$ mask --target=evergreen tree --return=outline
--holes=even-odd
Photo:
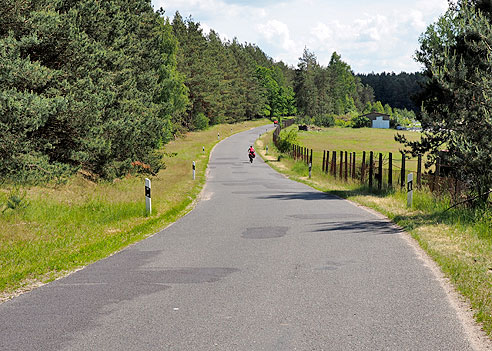
[[[101,2],[86,0],[76,2],[59,0],[53,3],[23,1],[13,2],[2,9],[0,36],[0,90],[0,176],[17,175],[30,170],[51,173],[66,167],[81,168],[94,174],[110,178],[127,172],[135,160],[149,163],[156,172],[162,164],[153,150],[167,139],[166,128],[170,116],[179,106],[178,100],[171,100],[169,96],[162,93],[165,85],[173,82],[175,76],[172,39],[162,19],[152,8],[148,0],[120,1],[116,0]]]
[[[489,196],[485,195],[492,187],[492,106],[490,102],[492,94],[492,45],[491,12],[484,2],[470,2],[463,0],[454,5],[434,24],[430,26],[420,39],[421,46],[416,59],[425,66],[425,74],[428,79],[420,98],[423,106],[423,113],[418,117],[422,124],[424,134],[420,142],[409,142],[402,135],[397,138],[408,146],[413,154],[430,152],[432,162],[439,155],[442,148],[447,150],[443,163],[448,166],[453,176],[467,183],[484,203]]]
[[[421,84],[423,84],[425,80],[424,74],[418,73],[410,73],[402,72],[398,74],[385,72],[376,74],[375,73],[365,74],[360,74],[357,76],[363,84],[373,87],[375,99],[380,101],[384,104],[388,104],[394,108],[407,109],[411,109],[417,112],[420,110],[420,106],[414,101],[416,96],[421,90]]]
[[[315,55],[305,48],[302,56],[299,60],[298,67],[296,71],[295,84],[294,90],[296,95],[297,108],[300,113],[306,116],[315,116],[316,114],[318,98],[317,89],[315,82],[315,77],[319,67],[317,60]]]

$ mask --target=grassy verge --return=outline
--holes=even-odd
[[[167,168],[160,171],[156,177],[152,177],[152,215],[145,216],[144,186],[143,177],[130,177],[112,182],[92,183],[79,176],[72,178],[65,186],[32,187],[24,190],[27,194],[25,200],[27,207],[5,211],[0,217],[0,301],[37,285],[47,282],[109,255],[152,234],[187,213],[205,183],[205,174],[211,149],[218,142],[217,133],[224,138],[234,133],[269,123],[265,120],[231,125],[215,126],[206,131],[191,133],[166,145],[164,158]],[[0,191],[0,203],[4,201],[12,189],[4,186]],[[192,181],[192,161],[196,161],[196,180]],[[205,153],[201,152],[204,145]]]
[[[371,191],[366,187],[356,183],[337,180],[323,173],[319,166],[314,165],[311,179],[308,178],[308,167],[300,162],[295,162],[291,157],[279,154],[271,142],[271,132],[257,141],[256,147],[261,156],[275,169],[285,174],[294,180],[302,182],[322,191],[329,192],[379,211],[409,232],[419,243],[422,248],[439,264],[442,270],[459,292],[468,299],[474,311],[476,320],[481,324],[488,335],[492,336],[492,209],[472,210],[457,208],[446,212],[451,200],[445,198],[436,199],[426,191],[414,191],[414,207],[406,208],[406,193],[399,190],[384,189],[378,192]],[[310,138],[306,133],[301,138],[302,144],[309,148],[328,144],[317,137]],[[370,144],[357,146],[372,149]],[[266,144],[269,148],[268,155],[264,155]],[[337,143],[333,138],[330,142]],[[336,147],[339,151],[342,147]]]

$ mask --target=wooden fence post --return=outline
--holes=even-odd
[[[440,189],[440,184],[439,180],[440,174],[440,164],[441,162],[440,157],[437,157],[436,162],[436,167],[434,179],[434,191],[436,188],[436,184],[437,186],[437,190],[439,193]]]
[[[418,155],[417,175],[417,185],[418,189],[421,189],[422,187],[422,155]]]
[[[379,157],[378,172],[378,189],[380,190],[382,189],[383,175],[383,157],[382,153],[379,153]]]
[[[345,181],[349,180],[348,179],[348,153],[349,152],[345,151],[345,172],[344,177],[345,175]]]
[[[373,184],[373,171],[374,173],[373,164],[373,151],[370,152],[369,167],[369,188],[372,188]]]
[[[406,181],[406,175],[405,164],[406,158],[405,160],[405,155],[402,151],[401,156],[402,154],[401,172],[401,177],[400,175],[401,181],[401,188],[403,189],[405,185]]]
[[[349,174],[352,179],[353,177],[352,171],[353,167],[353,155],[352,151],[349,155]]]
[[[339,174],[341,180],[343,177],[343,151],[340,151],[340,163]]]
[[[356,179],[356,152],[353,152],[353,164],[352,175],[352,179]]]
[[[326,152],[327,151],[323,150],[323,155],[322,168],[322,172],[326,171],[325,170],[326,153]]]
[[[392,154],[390,151],[389,156],[389,167],[388,182],[388,186],[391,188],[393,185],[393,173],[392,158]]]
[[[361,168],[361,183],[364,183],[365,173],[365,167],[366,157],[366,153],[367,152],[363,151],[362,161]]]
[[[325,173],[328,173],[329,172],[328,168],[330,164],[329,160],[330,158],[330,151],[327,150],[327,156],[326,160]]]
[[[332,164],[333,165],[332,169],[334,178],[336,179],[337,173],[337,152],[335,151],[333,151]]]

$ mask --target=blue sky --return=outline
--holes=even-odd
[[[327,65],[333,51],[337,51],[356,73],[380,72],[385,71],[398,73],[402,71],[411,72],[419,71],[421,67],[412,59],[418,47],[418,38],[428,25],[436,21],[447,9],[447,0],[417,0],[413,1],[395,0],[372,1],[354,0],[337,1],[329,0],[269,0],[265,1],[229,0],[151,0],[155,8],[164,8],[166,15],[172,18],[175,12],[179,11],[183,17],[192,16],[195,21],[200,22],[205,32],[211,28],[218,32],[223,39],[231,39],[235,37],[241,42],[255,43],[266,53],[273,58],[295,66],[305,47],[314,52],[322,65]]]

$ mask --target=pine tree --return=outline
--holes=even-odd
[[[102,2],[86,0],[76,2],[59,0],[53,3],[20,1],[4,10],[0,40],[1,63],[9,69],[0,71],[0,123],[3,131],[0,142],[6,148],[0,147],[1,175],[18,174],[27,170],[42,170],[50,174],[61,168],[83,169],[95,175],[110,178],[129,172],[132,160],[149,163],[155,172],[162,164],[153,150],[166,140],[170,115],[181,108],[184,102],[176,95],[163,93],[167,86],[174,86],[178,91],[182,88],[175,72],[174,52],[175,48],[171,34],[158,14],[153,11],[149,1],[141,0],[124,1],[116,0]],[[12,141],[15,134],[18,141]]]
[[[423,107],[423,112],[418,118],[421,122],[424,134],[420,142],[410,142],[400,135],[398,139],[406,145],[413,154],[430,153],[431,163],[440,155],[446,155],[442,162],[447,165],[453,176],[467,183],[483,203],[487,200],[489,192],[492,186],[492,106],[490,102],[492,94],[492,45],[491,12],[482,12],[490,8],[483,2],[476,2],[482,10],[478,9],[473,3],[463,0],[453,6],[434,24],[430,26],[420,39],[421,46],[416,59],[425,66],[425,73],[428,80],[420,97]],[[448,150],[443,154],[439,151],[444,148]]]

